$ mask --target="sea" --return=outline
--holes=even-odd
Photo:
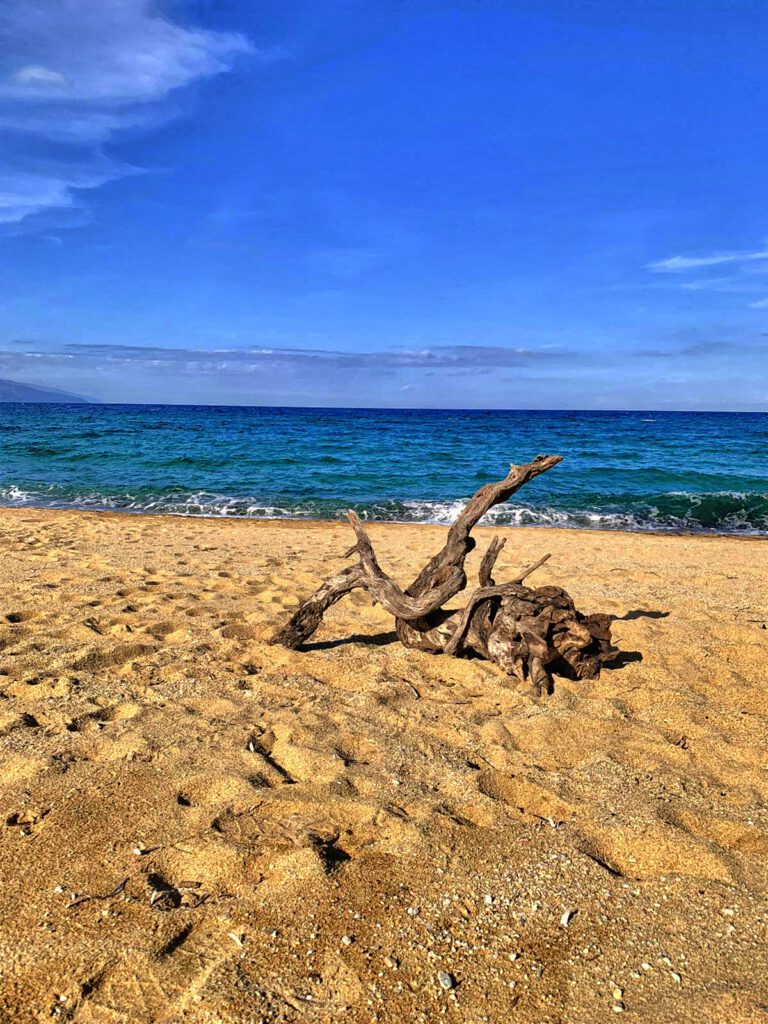
[[[200,516],[336,520],[350,507],[368,521],[450,524],[466,499],[483,483],[504,478],[510,463],[524,463],[539,453],[563,455],[564,462],[520,490],[509,503],[492,510],[483,522],[499,525],[758,535],[768,535],[768,413],[371,410],[138,405],[1,404],[0,409],[0,505]]]

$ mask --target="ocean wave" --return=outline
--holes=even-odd
[[[38,507],[65,510],[128,512],[151,514],[166,514],[209,517],[270,518],[306,518],[312,516],[312,511],[299,508],[288,508],[247,498],[235,497],[204,492],[184,493],[136,494],[128,492],[113,494],[94,491],[75,491],[55,485],[23,487],[12,484],[0,487],[0,505],[15,507]]]
[[[676,491],[641,498],[624,496],[621,502],[607,500],[600,506],[586,503],[583,507],[521,504],[504,504],[491,509],[481,521],[481,525],[512,526],[534,526],[658,532],[687,532],[736,533],[757,535],[768,534],[768,493],[723,491],[698,493]],[[413,521],[451,523],[466,503],[464,499],[444,502],[412,501],[404,503]]]
[[[469,499],[438,500],[422,499],[355,501],[341,498],[279,497],[265,498],[176,489],[159,492],[142,489],[111,493],[60,485],[0,485],[0,505],[206,517],[270,519],[340,519],[350,507],[368,522],[428,523],[443,525],[451,524]],[[593,495],[579,507],[576,501],[548,504],[509,503],[495,507],[481,520],[481,524],[502,527],[524,526],[687,533],[696,532],[750,535],[768,535],[768,493],[744,491],[695,492],[680,490],[642,496],[628,495]]]

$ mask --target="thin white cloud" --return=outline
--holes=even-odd
[[[41,65],[24,65],[12,75],[12,81],[26,89],[30,89],[38,87],[49,88],[68,88],[71,84],[64,74]]]
[[[50,165],[44,170],[4,170],[0,166],[0,224],[17,224],[30,216],[44,211],[68,209],[75,205],[74,190],[95,188],[123,174],[118,165],[111,165],[100,170],[95,166],[91,168],[70,165]]]
[[[754,274],[748,274],[744,268],[738,268],[729,277],[707,277],[682,279],[678,278],[675,281],[675,286],[685,291],[694,292],[706,292],[728,294],[753,294],[764,290],[764,284],[755,278]]]
[[[172,89],[190,84],[194,80],[226,71],[237,54],[252,52],[251,44],[241,35],[185,27],[166,19],[146,0],[5,0],[1,25],[4,75],[0,71],[0,97],[27,103],[56,100],[121,106],[162,100]]]
[[[758,300],[749,304],[749,308],[756,309],[768,309],[768,298],[763,298],[765,299]]]
[[[732,251],[716,253],[705,256],[673,256],[647,264],[645,268],[654,272],[671,273],[683,272],[689,270],[732,264],[740,264],[768,260],[768,249],[753,251]]]
[[[743,290],[744,286],[742,282],[737,278],[731,277],[704,277],[684,281],[679,284],[682,289],[692,291],[713,291],[711,290],[724,291]]]
[[[435,370],[445,374],[465,376],[470,373],[509,368],[519,370],[555,368],[573,357],[570,352],[494,346],[444,345],[419,350],[396,348],[360,352],[314,349],[265,347],[202,349],[120,344],[69,343],[61,346],[37,347],[32,342],[0,350],[0,370],[11,375],[24,372],[31,363],[53,368],[69,363],[92,376],[109,369],[130,367],[160,369],[173,373],[211,374],[218,377],[224,374],[291,372],[319,380],[325,375],[391,373]]]
[[[168,95],[201,79],[227,71],[239,55],[256,53],[247,39],[238,33],[212,31],[180,24],[163,16],[151,0],[3,0],[0,18],[0,128],[5,129],[7,155],[0,159],[0,222],[16,223],[33,214],[74,205],[77,190],[94,188],[126,171],[103,156],[100,147],[124,129],[161,122],[168,117]],[[41,146],[46,155],[47,172],[40,164]],[[78,152],[73,163],[72,147]]]

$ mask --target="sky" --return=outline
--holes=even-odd
[[[109,402],[406,407],[768,410],[768,70],[768,5],[762,0],[279,0],[3,0],[0,21],[0,377],[64,389]]]

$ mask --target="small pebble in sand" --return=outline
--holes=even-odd
[[[562,915],[560,921],[560,925],[566,929],[578,911],[574,909],[567,909]]]
[[[623,994],[623,990],[618,986],[614,986],[612,989],[612,996],[617,1002],[622,1000]]]
[[[354,936],[346,934],[341,937],[341,943],[346,946],[350,946],[354,941]]]
[[[452,990],[456,985],[456,979],[450,972],[440,971],[437,975],[437,979],[440,986],[445,990]]]
[[[625,1006],[623,1002],[615,1002],[612,1007],[613,1012],[618,1013],[624,1012]]]
[[[137,856],[144,856],[155,852],[160,849],[160,846],[147,846],[140,844],[132,848],[133,854]]]
[[[674,982],[678,984],[682,983],[682,976],[678,973],[672,970],[671,975]]]
[[[486,894],[483,898],[485,904],[488,905],[492,905],[494,902],[494,898],[491,894]]]

